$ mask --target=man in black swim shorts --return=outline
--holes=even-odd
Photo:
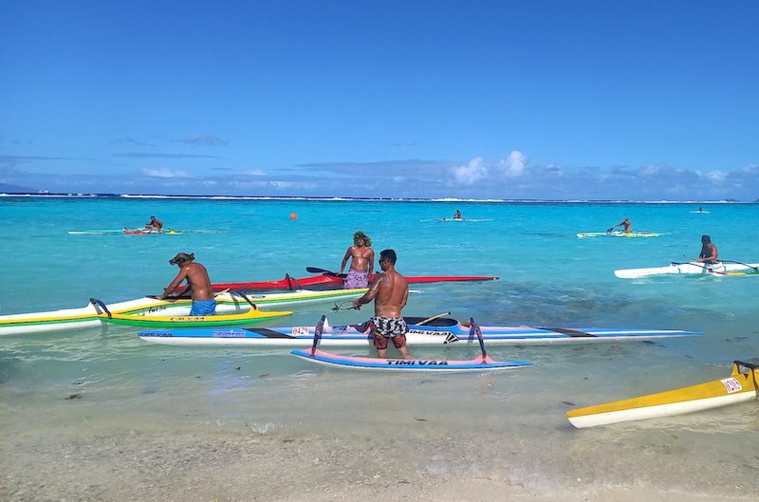
[[[383,273],[377,275],[367,292],[360,298],[353,302],[354,308],[359,309],[361,305],[366,304],[374,300],[374,316],[371,320],[371,327],[375,346],[379,358],[387,358],[388,341],[392,339],[394,345],[402,357],[406,359],[410,357],[406,345],[406,334],[408,329],[401,312],[407,302],[409,290],[407,280],[395,270],[396,254],[393,249],[385,249],[380,254],[379,263]]]
[[[388,340],[392,339],[394,345],[396,349],[400,349],[406,346],[406,334],[408,330],[407,324],[403,318],[392,318],[376,316],[371,319],[372,332],[374,339],[374,346],[379,350],[386,350],[388,346]]]

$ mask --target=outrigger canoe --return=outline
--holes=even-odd
[[[633,279],[652,276],[681,274],[698,275],[731,276],[737,276],[754,275],[759,274],[759,264],[745,264],[743,263],[722,261],[715,264],[708,264],[696,262],[673,262],[666,266],[659,267],[615,270],[614,273],[617,278]]]
[[[734,361],[731,375],[726,378],[660,393],[567,411],[567,417],[572,425],[578,428],[583,428],[635,420],[673,416],[715,408],[751,400],[759,396],[759,365],[738,361]]]
[[[293,314],[292,311],[261,311],[253,303],[246,312],[231,314],[220,314],[205,316],[150,316],[135,314],[122,314],[110,312],[104,304],[98,300],[90,299],[98,312],[98,318],[102,321],[113,324],[141,327],[172,327],[177,328],[200,327],[234,326],[247,325]]]
[[[495,361],[487,355],[481,330],[479,326],[470,317],[470,336],[477,336],[482,353],[480,357],[470,360],[393,359],[338,355],[322,351],[317,348],[323,334],[324,327],[326,323],[326,316],[322,316],[315,329],[311,350],[292,350],[291,354],[308,361],[325,365],[352,369],[411,372],[442,372],[446,373],[474,371],[478,372],[508,369],[523,368],[533,363],[518,361]],[[420,322],[430,322],[438,317],[434,316]]]
[[[327,289],[343,288],[345,274],[339,274],[321,269],[308,267],[312,270],[324,270],[320,275],[300,278],[295,278],[287,274],[281,280],[222,283],[212,285],[214,291],[220,291],[226,289],[244,291],[275,290],[289,290],[316,287]],[[412,284],[446,282],[467,282],[499,280],[498,276],[407,276],[407,281]],[[376,278],[375,273],[370,280]]]
[[[638,232],[633,232],[614,231],[610,232],[592,232],[576,233],[578,238],[608,237],[642,238],[653,237],[657,237],[663,234],[657,233],[644,231]]]
[[[315,326],[291,326],[289,327],[243,328],[142,330],[137,333],[138,337],[148,342],[171,345],[192,346],[236,346],[304,348],[310,346],[315,335]],[[604,329],[595,328],[586,329],[551,328],[522,326],[516,327],[495,327],[481,326],[483,340],[489,345],[557,344],[631,341],[702,335],[697,332],[666,329],[624,329],[620,328]],[[408,325],[407,342],[409,346],[470,345],[477,342],[470,332],[470,326],[448,317],[436,318],[404,317]],[[330,347],[367,347],[373,344],[366,324],[331,326],[325,322],[319,345]]]
[[[86,327],[98,327],[102,324],[93,305],[89,302],[86,307],[65,309],[45,312],[0,315],[0,335],[14,335],[61,331]],[[367,290],[361,289],[318,291],[303,290],[281,293],[246,295],[250,300],[260,307],[285,306],[308,303],[345,300],[361,297]],[[146,296],[138,299],[106,305],[110,312],[119,314],[126,313],[146,316],[163,315],[189,315],[192,301],[190,297],[182,297],[173,299],[159,300],[154,296]],[[239,293],[230,292],[216,295],[217,305],[217,314],[229,314],[247,311],[250,305]]]
[[[517,361],[494,361],[488,356],[484,358],[480,357],[470,360],[440,360],[418,359],[386,359],[367,357],[349,356],[334,354],[317,349],[313,351],[306,349],[295,349],[291,354],[307,361],[329,366],[353,369],[412,372],[435,372],[446,373],[475,371],[476,372],[523,368],[533,364],[529,362]]]

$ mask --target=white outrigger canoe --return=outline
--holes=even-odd
[[[97,308],[90,302],[86,307],[74,308],[43,312],[0,315],[0,335],[18,335],[69,330],[87,327],[97,327],[103,325],[98,315]],[[284,293],[245,295],[234,292],[224,292],[216,295],[218,314],[238,314],[250,310],[250,305],[246,298],[260,307],[277,307],[316,302],[347,300],[359,297],[365,293],[368,289],[356,289],[317,291],[301,290]],[[112,314],[127,314],[147,316],[185,316],[189,314],[192,302],[191,298],[187,297],[173,299],[159,300],[152,296],[146,296],[138,299],[105,305]]]
[[[661,275],[686,274],[695,275],[736,276],[754,275],[759,273],[759,264],[746,264],[742,263],[721,261],[715,264],[708,264],[697,262],[673,262],[666,266],[649,268],[627,269],[614,270],[615,276],[619,278],[631,279]]]
[[[657,237],[664,234],[645,231],[635,232],[612,231],[610,232],[582,232],[576,234],[578,238],[612,237],[637,238],[642,238]]]
[[[730,377],[678,389],[569,411],[567,417],[571,424],[578,428],[583,428],[628,421],[672,416],[710,409],[755,399],[759,394],[759,365],[739,361],[735,361]],[[747,371],[740,371],[743,367]]]

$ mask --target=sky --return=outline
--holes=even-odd
[[[264,0],[132,0],[125,2],[94,0],[0,0],[0,183],[53,192],[215,195],[550,199],[705,200],[757,201],[759,192],[759,3],[755,0],[553,0],[383,0]]]

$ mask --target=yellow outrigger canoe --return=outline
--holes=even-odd
[[[751,400],[759,396],[759,365],[740,361],[734,361],[731,375],[726,378],[664,392],[572,410],[566,414],[571,424],[578,428],[584,428],[635,420],[672,416],[720,407]]]

